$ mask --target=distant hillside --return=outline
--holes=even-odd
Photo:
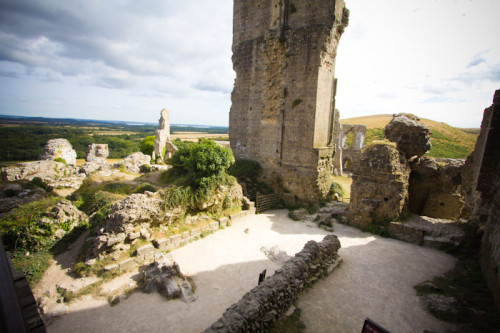
[[[430,151],[427,155],[432,157],[455,158],[465,159],[473,150],[479,133],[479,129],[464,129],[456,128],[441,122],[438,122],[423,118],[422,117],[420,121],[430,128],[431,133],[432,147]],[[365,141],[365,146],[375,140],[380,140],[384,138],[383,133],[383,128],[392,120],[392,115],[373,115],[368,116],[344,119],[339,120],[343,124],[362,124],[367,126],[367,131]]]

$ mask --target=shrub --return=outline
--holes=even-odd
[[[148,173],[152,171],[151,167],[152,166],[148,164],[144,164],[140,166],[140,172],[143,173]]]
[[[134,193],[143,193],[147,191],[152,192],[156,192],[157,190],[154,186],[148,183],[145,183],[140,185],[133,190]]]
[[[141,142],[140,147],[140,151],[144,154],[148,155],[152,155],[152,154],[154,150],[154,144],[155,136],[146,136]]]
[[[44,189],[47,192],[51,192],[53,189],[53,187],[44,182],[40,177],[35,177],[29,182],[28,187],[32,188],[37,187]]]
[[[231,163],[232,159],[232,155],[231,151],[218,145],[212,141],[204,139],[199,139],[198,143],[191,146],[182,148],[167,162],[175,168],[188,174],[189,181],[191,186],[195,188],[201,187],[206,188],[212,186],[223,173],[227,170]]]
[[[345,192],[341,184],[334,182],[331,183],[329,194],[328,192],[328,197],[332,199],[335,195],[336,193],[339,197],[343,197],[345,196]]]
[[[261,167],[258,161],[245,159],[238,160],[232,165],[228,171],[229,174],[239,179],[246,179],[244,178],[256,179],[261,169]]]
[[[54,240],[52,236],[59,226],[49,223],[45,223],[41,221],[42,217],[47,210],[61,199],[49,198],[45,198],[41,200],[22,205],[6,216],[0,222],[0,233],[6,250],[14,250],[17,248],[32,251],[37,251],[53,244]]]

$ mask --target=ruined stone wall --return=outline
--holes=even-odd
[[[403,154],[400,153],[395,144],[388,143],[374,144],[372,143],[363,153],[353,175],[353,182],[351,188],[351,197],[349,207],[349,223],[361,228],[367,228],[374,224],[387,223],[398,218],[402,212],[406,207],[408,199],[408,186],[410,171],[409,163]]]
[[[496,90],[494,97],[493,105],[484,112],[480,135],[476,144],[475,150],[466,163],[466,170],[470,174],[463,178],[469,179],[467,185],[473,185],[466,198],[470,206],[470,199],[475,199],[472,213],[469,222],[479,225],[484,232],[481,247],[481,263],[488,285],[492,292],[496,302],[500,305],[500,152],[500,90]]]
[[[423,157],[411,163],[411,170],[409,188],[409,210],[413,213],[430,217],[448,219],[458,221],[464,205],[464,201],[461,194],[462,175],[463,160],[447,159],[435,159],[427,157]]]
[[[338,261],[338,251],[341,245],[336,235],[327,235],[322,242],[309,241],[304,247],[302,251],[296,254],[294,258],[287,261],[281,269],[276,271],[274,275],[266,279],[259,285],[244,295],[242,299],[227,309],[221,318],[204,331],[205,333],[224,332],[261,332],[288,310],[290,306],[307,286],[320,278],[329,274]]]
[[[234,0],[233,43],[233,65],[236,75],[230,114],[230,141],[235,159],[251,159],[259,161],[263,170],[263,180],[279,192],[286,190],[296,194],[303,201],[315,201],[329,191],[328,175],[332,172],[334,148],[333,139],[333,123],[335,115],[334,100],[336,85],[334,70],[337,45],[348,19],[348,13],[342,0],[324,0],[309,2],[291,2],[287,0]]]

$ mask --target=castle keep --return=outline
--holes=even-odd
[[[336,52],[339,40],[348,22],[348,13],[343,0],[292,1],[288,0],[234,0],[233,41],[233,65],[236,75],[230,114],[230,135],[231,147],[236,159],[251,159],[259,161],[263,170],[263,180],[276,191],[294,193],[302,201],[317,201],[328,192],[333,165],[333,157],[335,152],[334,137],[335,102],[336,81],[334,74]]]

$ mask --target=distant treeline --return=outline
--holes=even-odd
[[[20,161],[37,160],[46,142],[51,139],[58,138],[65,138],[70,142],[77,153],[77,158],[85,158],[85,155],[88,151],[88,145],[95,143],[109,144],[109,158],[122,158],[135,152],[140,151],[140,145],[141,141],[144,137],[154,135],[158,126],[147,125],[105,124],[99,124],[78,122],[70,126],[68,124],[54,123],[50,125],[33,125],[35,124],[23,125],[18,123],[11,127],[0,127],[0,161]],[[195,126],[171,126],[171,132],[205,132],[217,134],[224,134],[228,133],[228,127],[215,127],[203,128]],[[108,135],[93,134],[103,131],[131,132],[134,134]]]
[[[6,127],[0,127],[0,161],[16,161],[37,160],[46,142],[51,139],[58,138],[65,138],[70,142],[77,153],[77,158],[84,158],[88,150],[88,145],[95,143],[101,143],[108,144],[110,153],[109,158],[122,158],[134,152],[139,151],[140,142],[144,136],[151,135],[151,131],[144,134],[139,133],[132,135],[99,135],[89,136],[89,130],[72,127],[65,127],[26,125],[28,126]]]

